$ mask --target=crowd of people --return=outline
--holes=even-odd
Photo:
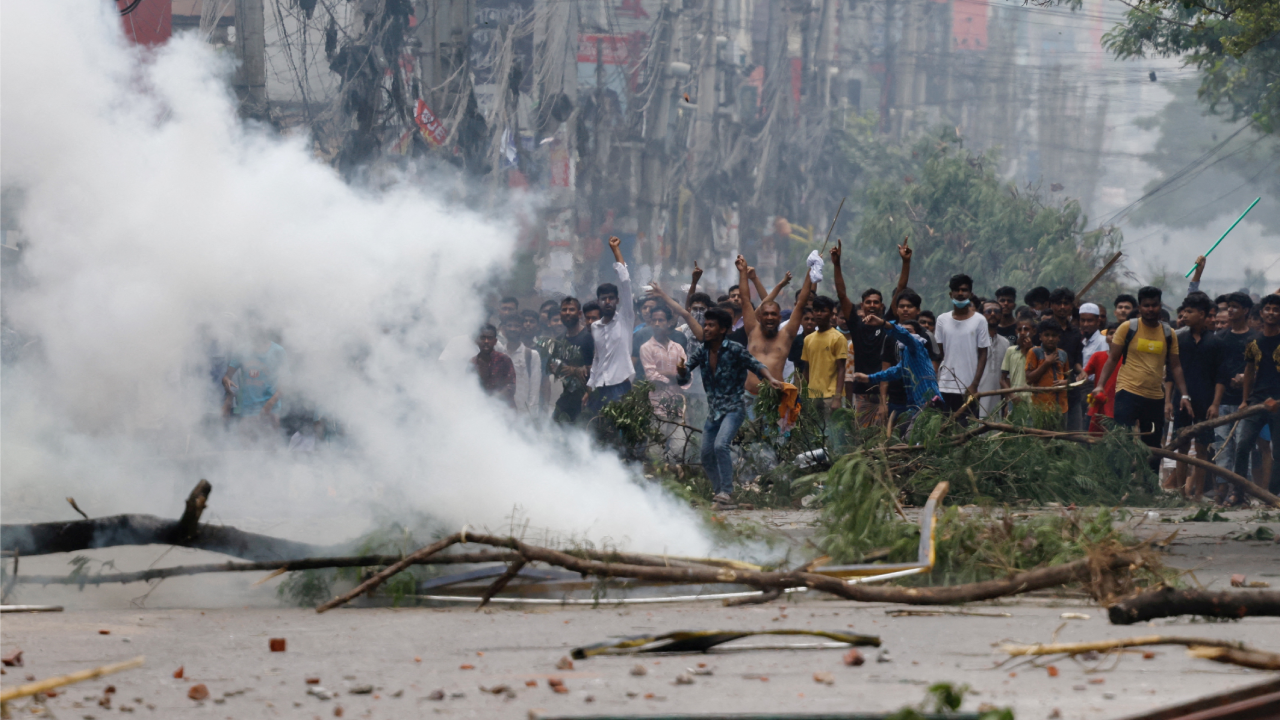
[[[1010,286],[999,287],[990,298],[975,297],[973,279],[960,273],[949,278],[950,310],[937,315],[922,308],[922,297],[908,285],[913,251],[906,239],[898,248],[903,268],[887,304],[880,289],[865,289],[855,304],[845,288],[840,241],[829,252],[836,298],[817,293],[826,259],[812,255],[800,288],[787,298],[791,274],[768,290],[741,255],[735,259],[740,281],[715,300],[698,286],[703,272],[695,265],[683,303],[652,282],[637,300],[617,238],[610,240],[618,282],[600,284],[592,301],[569,297],[544,302],[538,312],[520,309],[516,297],[503,298],[477,337],[479,352],[469,359],[483,389],[521,412],[572,424],[598,415],[604,406],[629,394],[636,380],[644,380],[657,418],[702,429],[701,462],[719,508],[733,507],[734,484],[731,445],[765,383],[780,392],[780,422],[794,421],[798,396],[810,398],[825,417],[844,406],[860,424],[908,426],[925,407],[948,413],[963,423],[1018,414],[1044,429],[1095,433],[1112,426],[1135,430],[1144,443],[1157,448],[1179,430],[1270,400],[1280,400],[1280,293],[1259,298],[1241,290],[1213,298],[1198,289],[1206,258],[1198,258],[1194,278],[1174,314],[1166,308],[1162,290],[1150,286],[1116,297],[1110,305],[1079,301],[1072,289],[1036,287],[1022,294]],[[1280,412],[1268,411],[1216,426],[1195,428],[1181,448],[1280,493],[1280,464],[1271,462],[1271,440],[1280,430]],[[1179,463],[1161,477],[1164,488],[1229,505],[1245,501],[1233,485]]]

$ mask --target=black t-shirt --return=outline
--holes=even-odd
[[[851,328],[849,336],[854,349],[854,371],[870,375],[882,369],[882,359],[886,345],[893,345],[887,341],[888,333],[884,325],[874,326],[866,324],[854,311],[847,320]],[[878,393],[878,386],[856,381],[852,390],[855,394]]]
[[[804,338],[804,330],[802,326],[798,331],[791,345],[788,355],[788,359],[799,368],[803,352]]]
[[[1214,333],[1204,333],[1199,343],[1194,342],[1190,328],[1182,328],[1177,331],[1177,337],[1179,356],[1188,392],[1196,417],[1203,419],[1206,411],[1212,401],[1222,362],[1224,346],[1222,339]]]
[[[732,331],[727,335],[727,339],[738,343],[746,347],[748,346],[748,336],[745,327]]]
[[[1260,334],[1246,349],[1246,360],[1255,362],[1255,375],[1249,398],[1249,404],[1256,404],[1268,399],[1280,399],[1280,334],[1269,337]]]
[[[564,365],[571,367],[588,367],[592,365],[594,357],[594,340],[589,328],[583,328],[580,332],[572,336],[566,335],[560,340],[577,348],[578,359],[569,358],[564,360]]]
[[[1245,350],[1249,343],[1259,337],[1259,333],[1252,330],[1237,334],[1227,328],[1217,333],[1223,344],[1222,353],[1222,360],[1219,370],[1218,381],[1225,385],[1222,404],[1238,406],[1243,400],[1241,387],[1232,387],[1231,378],[1244,372],[1245,360]]]
[[[1016,345],[1017,329],[1017,322],[1006,327],[997,325],[997,333],[1002,336],[1009,339],[1011,346]]]
[[[1072,366],[1079,365],[1083,366],[1083,337],[1078,328],[1072,326],[1061,331],[1059,343],[1059,348],[1067,352],[1068,359]]]

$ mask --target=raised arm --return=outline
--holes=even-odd
[[[766,302],[776,302],[776,298],[780,294],[781,290],[789,284],[793,278],[792,273],[788,270],[784,276],[783,280],[778,283],[767,295],[763,296],[761,303],[762,305]]]
[[[697,262],[695,260],[690,286],[686,296],[685,308],[691,306],[693,297],[697,291],[697,286],[704,271],[698,267]]]
[[[699,341],[703,341],[703,329],[696,319],[686,308],[682,307],[677,303],[660,288],[656,281],[652,281],[649,285],[648,296],[654,297],[664,302],[678,315],[688,324],[691,333]]]
[[[761,303],[768,296],[765,288],[762,282],[759,278],[754,267],[748,267],[748,277],[756,290],[758,298],[761,298]],[[744,296],[749,300],[749,294],[744,292]],[[744,289],[747,286],[743,285]]]
[[[837,243],[830,251],[830,256],[834,266],[833,282],[835,285],[840,306],[841,315],[848,321],[853,312],[853,303],[848,299],[841,267],[842,247],[842,240],[838,238]]]
[[[798,296],[790,318],[789,318],[782,331],[787,334],[787,337],[794,339],[801,323],[801,317],[810,297],[813,286],[807,271],[804,274],[804,278],[801,290]],[[788,272],[786,277],[789,279],[792,275]]]
[[[743,255],[739,254],[734,261],[739,273],[740,280],[739,285],[742,298],[742,308],[744,327],[745,332],[749,335],[755,330],[757,323],[754,308],[750,301],[749,268]]]
[[[908,246],[909,236],[905,236],[902,244],[898,246],[898,252],[902,260],[902,266],[900,276],[894,294],[894,299],[908,287],[913,250]]]
[[[1205,256],[1201,255],[1196,258],[1194,272],[1189,284],[1188,292],[1194,292],[1199,290],[1202,275],[1206,265],[1207,260]]]

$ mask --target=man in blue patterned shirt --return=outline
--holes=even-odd
[[[688,383],[691,369],[703,368],[702,376],[710,411],[703,432],[701,457],[704,470],[713,486],[715,508],[732,510],[733,472],[730,445],[745,420],[744,386],[749,370],[778,390],[783,385],[761,362],[752,356],[742,344],[725,339],[733,324],[733,317],[722,308],[707,309],[702,325],[703,345],[692,352],[688,364],[680,363],[677,367],[677,379],[682,384]]]

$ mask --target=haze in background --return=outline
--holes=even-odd
[[[327,166],[313,160],[304,139],[282,140],[240,124],[223,79],[231,68],[207,46],[186,36],[153,51],[125,45],[111,4],[48,0],[5,5],[3,32],[3,184],[21,195],[19,224],[26,243],[20,283],[8,283],[3,310],[8,324],[31,343],[3,371],[3,504],[6,522],[74,517],[63,499],[72,495],[91,516],[143,511],[173,518],[196,479],[207,477],[216,487],[206,519],[322,543],[348,540],[377,516],[432,516],[443,526],[507,529],[510,522],[528,523],[530,538],[544,531],[652,551],[704,552],[709,546],[690,509],[643,485],[611,455],[594,452],[581,433],[549,443],[485,398],[463,368],[439,368],[434,360],[447,339],[473,332],[482,318],[477,286],[511,261],[515,235],[497,210],[484,217],[446,202],[431,183],[400,184],[376,192],[348,186]],[[217,389],[209,373],[209,354],[241,345],[256,325],[277,332],[289,358],[288,400],[306,399],[345,429],[342,442],[312,454],[220,441]]]

